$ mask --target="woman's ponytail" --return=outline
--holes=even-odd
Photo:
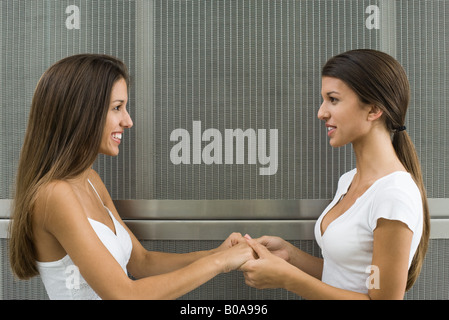
[[[409,290],[413,285],[420,273],[425,255],[428,247],[428,243],[430,235],[430,216],[427,199],[426,192],[423,181],[422,173],[419,160],[414,146],[409,136],[406,131],[397,131],[393,133],[393,146],[399,159],[406,169],[412,176],[420,191],[423,205],[423,231],[421,239],[412,261],[411,265],[409,269],[406,290]]]
[[[410,289],[419,275],[427,248],[430,232],[430,219],[427,198],[419,160],[414,146],[404,126],[405,119],[410,97],[410,87],[405,71],[399,63],[394,58],[387,54],[379,51],[367,49],[358,49],[349,51],[338,55],[328,60],[322,71],[322,76],[334,77],[343,81],[355,92],[363,103],[375,105],[383,111],[383,119],[386,127],[392,135],[392,144],[400,161],[413,178],[421,193],[423,208],[423,232],[420,242],[409,269],[406,291]]]

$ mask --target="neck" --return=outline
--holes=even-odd
[[[86,185],[88,182],[88,178],[90,174],[91,169],[89,168],[78,175],[67,180],[71,183],[75,185]]]
[[[374,180],[396,171],[406,171],[396,154],[389,133],[385,130],[375,130],[359,141],[353,141],[353,147],[356,158],[356,163],[357,173],[361,181]]]

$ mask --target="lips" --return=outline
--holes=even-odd
[[[115,132],[113,133],[112,134],[112,139],[119,144],[120,144],[122,137],[122,132]]]
[[[326,124],[326,127],[328,136],[329,136],[333,133],[335,132],[336,128],[335,126],[330,125]]]

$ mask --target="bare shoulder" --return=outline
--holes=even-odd
[[[102,180],[100,176],[95,170],[91,169],[89,173],[89,178],[94,186],[105,206],[107,206],[117,218],[117,216],[114,204],[112,199],[107,188]]]
[[[110,197],[106,187],[103,182],[100,176],[95,170],[91,169],[89,173],[89,178],[93,184],[95,188],[104,202],[105,201],[107,200],[105,199]]]
[[[68,182],[61,180],[54,180],[42,186],[39,190],[37,194],[36,201],[36,205],[40,207],[45,206],[43,207],[47,207],[58,204],[64,200],[70,199],[71,197],[75,197],[72,186]]]
[[[61,180],[54,180],[41,187],[38,192],[33,212],[35,222],[39,222],[46,229],[48,228],[57,221],[64,220],[73,217],[73,212],[83,214],[83,211],[78,198],[69,182]]]
[[[93,169],[90,169],[89,172],[89,178],[94,180],[96,181],[100,181],[102,182],[100,175]]]

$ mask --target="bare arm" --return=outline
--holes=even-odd
[[[267,248],[271,253],[280,257],[288,262],[306,273],[318,279],[321,279],[323,264],[323,259],[318,257],[313,256],[301,250],[290,243],[278,237],[268,236],[264,236],[256,240],[261,244]]]
[[[230,248],[239,242],[243,242],[243,239],[239,233],[233,233],[217,248],[209,250],[191,252],[187,253],[171,253],[152,251],[148,251],[144,248],[142,246],[139,241],[133,239],[133,250],[128,267],[128,271],[137,279],[150,276],[158,275],[174,271],[184,267],[200,259]],[[130,231],[129,232],[132,238],[135,238]]]
[[[240,233],[233,233],[217,248],[210,250],[198,251],[186,253],[171,253],[152,251],[146,250],[123,221],[119,215],[111,198],[106,188],[98,174],[92,169],[90,177],[94,184],[106,206],[109,208],[116,218],[128,232],[131,238],[133,246],[133,250],[127,268],[134,278],[138,279],[150,276],[158,275],[174,271],[184,267],[199,259],[226,249],[230,248],[234,245],[245,241]]]
[[[283,288],[295,293],[307,299],[403,299],[406,285],[408,270],[408,261],[412,236],[412,231],[402,222],[392,220],[380,219],[374,232],[374,243],[372,264],[378,267],[379,272],[380,286],[369,289],[367,294],[360,293],[333,287],[306,273],[273,254],[263,245],[253,240],[248,240],[248,242],[258,255],[260,259],[247,261],[241,268],[245,275],[246,284],[258,288]]]
[[[118,263],[104,246],[90,225],[77,198],[74,194],[69,184],[64,182],[58,182],[49,196],[46,205],[47,210],[45,227],[47,231],[53,235],[78,267],[82,275],[88,283],[102,299],[174,299],[190,291],[220,273],[229,271],[237,268],[247,260],[252,258],[252,250],[244,242],[227,250],[213,251],[208,254],[202,253],[186,255],[180,260],[174,255],[162,255],[158,257],[169,257],[178,264],[173,268],[177,270],[155,276],[147,277],[137,280],[131,280],[123,271]],[[132,255],[142,253],[134,250]],[[133,245],[137,243],[133,235]],[[153,266],[156,266],[158,261],[154,260]]]

